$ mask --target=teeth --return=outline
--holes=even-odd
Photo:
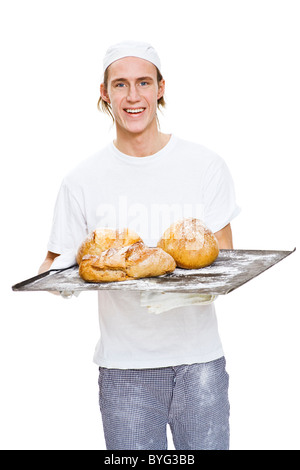
[[[136,113],[139,113],[143,111],[144,109],[145,108],[140,108],[138,109],[126,109],[126,112],[129,113],[134,113],[132,114]]]

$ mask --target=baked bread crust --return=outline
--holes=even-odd
[[[127,228],[121,230],[110,228],[99,228],[90,233],[78,249],[76,258],[78,265],[80,265],[82,258],[87,255],[100,255],[100,253],[110,248],[116,248],[118,249],[132,244],[138,242],[142,240],[138,234],[132,230]]]
[[[160,276],[174,271],[176,267],[176,263],[170,255],[160,248],[149,248],[142,241],[120,248],[111,248],[102,252],[98,256],[92,255],[87,255],[83,257],[79,267],[79,274],[85,281],[92,282],[111,282],[150,277]]]
[[[218,256],[219,250],[218,241],[213,233],[201,220],[193,218],[186,218],[171,225],[164,233],[157,245],[173,257],[178,267],[189,269],[196,269],[208,266],[214,262]]]

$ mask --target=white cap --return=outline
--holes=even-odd
[[[110,46],[105,55],[103,62],[103,72],[105,72],[106,68],[114,62],[122,58],[127,57],[137,57],[148,61],[152,63],[160,70],[161,68],[161,63],[158,55],[154,48],[149,44],[144,42],[130,41],[125,41],[120,43]]]

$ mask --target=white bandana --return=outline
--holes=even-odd
[[[149,44],[144,42],[130,41],[123,41],[125,42],[118,43],[109,47],[105,55],[103,62],[103,72],[105,72],[106,68],[114,62],[122,58],[127,57],[137,57],[148,61],[152,63],[160,70],[161,68],[161,63],[158,55],[154,48]]]

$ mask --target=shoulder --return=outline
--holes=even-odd
[[[74,167],[64,176],[63,183],[71,189],[75,187],[87,185],[95,175],[101,175],[101,171],[106,166],[106,161],[109,157],[110,151],[110,147],[108,144],[107,146],[95,153],[87,157]]]
[[[188,161],[201,165],[206,168],[210,168],[223,166],[225,162],[223,158],[218,154],[216,152],[201,144],[176,137],[176,149],[185,161]]]

